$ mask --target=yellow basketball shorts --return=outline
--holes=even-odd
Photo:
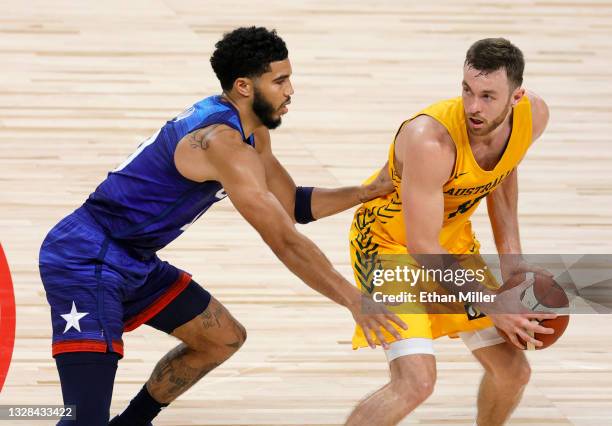
[[[493,326],[492,320],[483,315],[469,315],[472,313],[433,314],[429,313],[423,308],[422,313],[413,313],[419,311],[418,306],[417,309],[410,309],[408,313],[396,313],[408,325],[408,329],[404,330],[394,325],[403,339],[412,338],[424,338],[433,339],[443,336],[458,337],[456,333],[484,329]],[[365,236],[355,220],[352,225],[349,238],[351,263],[357,285],[362,291],[367,292],[371,291],[372,287],[367,285],[368,281],[372,279],[373,266],[370,261],[374,255],[384,259],[388,255],[398,254],[408,255],[406,247],[389,241],[371,234]],[[368,346],[364,333],[360,326],[356,325],[352,341],[353,349]],[[487,268],[487,282],[494,287],[500,287],[495,278]],[[470,262],[480,262],[485,265],[484,261],[477,251],[470,254]],[[383,328],[382,333],[388,343],[397,340]],[[372,333],[372,339],[379,345],[378,338]],[[385,268],[383,259],[383,264],[378,263],[377,268]]]

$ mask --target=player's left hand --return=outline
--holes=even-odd
[[[390,193],[394,190],[394,188],[389,172],[388,162],[387,161],[383,167],[380,170],[377,176],[373,181],[368,184],[362,186],[362,190],[360,200],[362,203],[378,197],[380,197]]]

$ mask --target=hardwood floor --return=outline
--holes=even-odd
[[[18,313],[15,354],[0,404],[61,404],[59,382],[50,351],[50,316],[37,268],[38,249],[46,232],[62,217],[77,207],[104,177],[158,127],[197,100],[221,90],[207,61],[221,34],[243,24],[275,27],[290,47],[295,95],[282,127],[273,133],[273,149],[300,185],[333,186],[358,183],[384,162],[389,144],[400,122],[430,102],[459,95],[462,60],[471,42],[487,36],[506,36],[524,50],[527,62],[525,85],[546,99],[552,112],[549,127],[520,167],[520,221],[525,253],[612,253],[612,2],[555,0],[395,2],[253,1],[138,0],[128,1],[1,1],[0,31],[0,237],[13,272]],[[353,326],[349,313],[310,290],[283,267],[227,200],[215,206],[181,238],[162,251],[160,256],[192,273],[248,327],[250,337],[241,351],[162,413],[155,425],[341,425],[356,402],[386,381],[388,368],[381,350],[352,351],[349,344]],[[529,354],[534,377],[510,425],[600,425],[612,424],[612,316],[574,316],[564,339],[548,350]],[[441,425],[472,425],[480,367],[460,341],[436,340],[439,377],[434,395],[402,424]],[[143,327],[125,336],[126,352],[117,376],[111,413],[121,411],[148,376],[155,363],[175,342],[158,331]],[[348,259],[347,235],[352,213],[347,212],[302,228],[324,251],[347,278],[352,277]],[[473,219],[485,254],[494,250],[484,206]]]

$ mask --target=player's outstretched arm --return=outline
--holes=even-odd
[[[392,192],[394,188],[388,170],[388,163],[385,163],[378,173],[377,177],[371,182],[365,185],[334,188],[315,188],[312,197],[312,213],[314,218],[317,219],[335,214],[357,205]]]
[[[274,194],[268,188],[264,166],[258,153],[251,147],[243,142],[238,132],[219,132],[209,134],[204,163],[208,165],[210,178],[221,182],[230,199],[242,216],[255,228],[266,243],[283,263],[309,286],[332,300],[348,308],[369,337],[373,331],[382,342],[386,342],[379,328],[383,327],[399,339],[399,335],[391,323],[391,321],[404,328],[408,327],[396,315],[386,311],[382,313],[363,315],[361,293],[335,270],[327,258],[315,244],[297,231],[290,217]]]
[[[350,186],[334,188],[298,188],[287,171],[273,154],[271,147],[270,137],[268,129],[260,128],[255,133],[256,149],[260,156],[264,165],[267,184],[271,192],[275,195],[294,222],[306,223],[310,221],[320,219],[340,212],[372,199],[389,193],[394,189],[388,173],[388,168],[386,164],[381,170],[375,180],[366,185]]]

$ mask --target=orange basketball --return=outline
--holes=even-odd
[[[537,311],[542,311],[550,307],[554,313],[554,308],[569,308],[569,300],[564,290],[555,282],[553,278],[546,275],[534,273],[534,284],[526,289],[521,295],[521,300],[527,308]],[[545,334],[535,333],[534,337],[544,344],[540,347],[533,347],[537,350],[544,349],[552,345],[559,339],[566,329],[569,322],[569,315],[560,315],[556,318],[547,320],[537,321],[546,328],[551,328],[556,331],[552,334]],[[524,282],[527,274],[521,273],[513,276],[503,285],[500,291],[504,291],[512,288]],[[507,341],[511,342],[505,332],[497,328],[498,333]],[[518,337],[520,343],[527,348],[527,344],[522,338]]]

